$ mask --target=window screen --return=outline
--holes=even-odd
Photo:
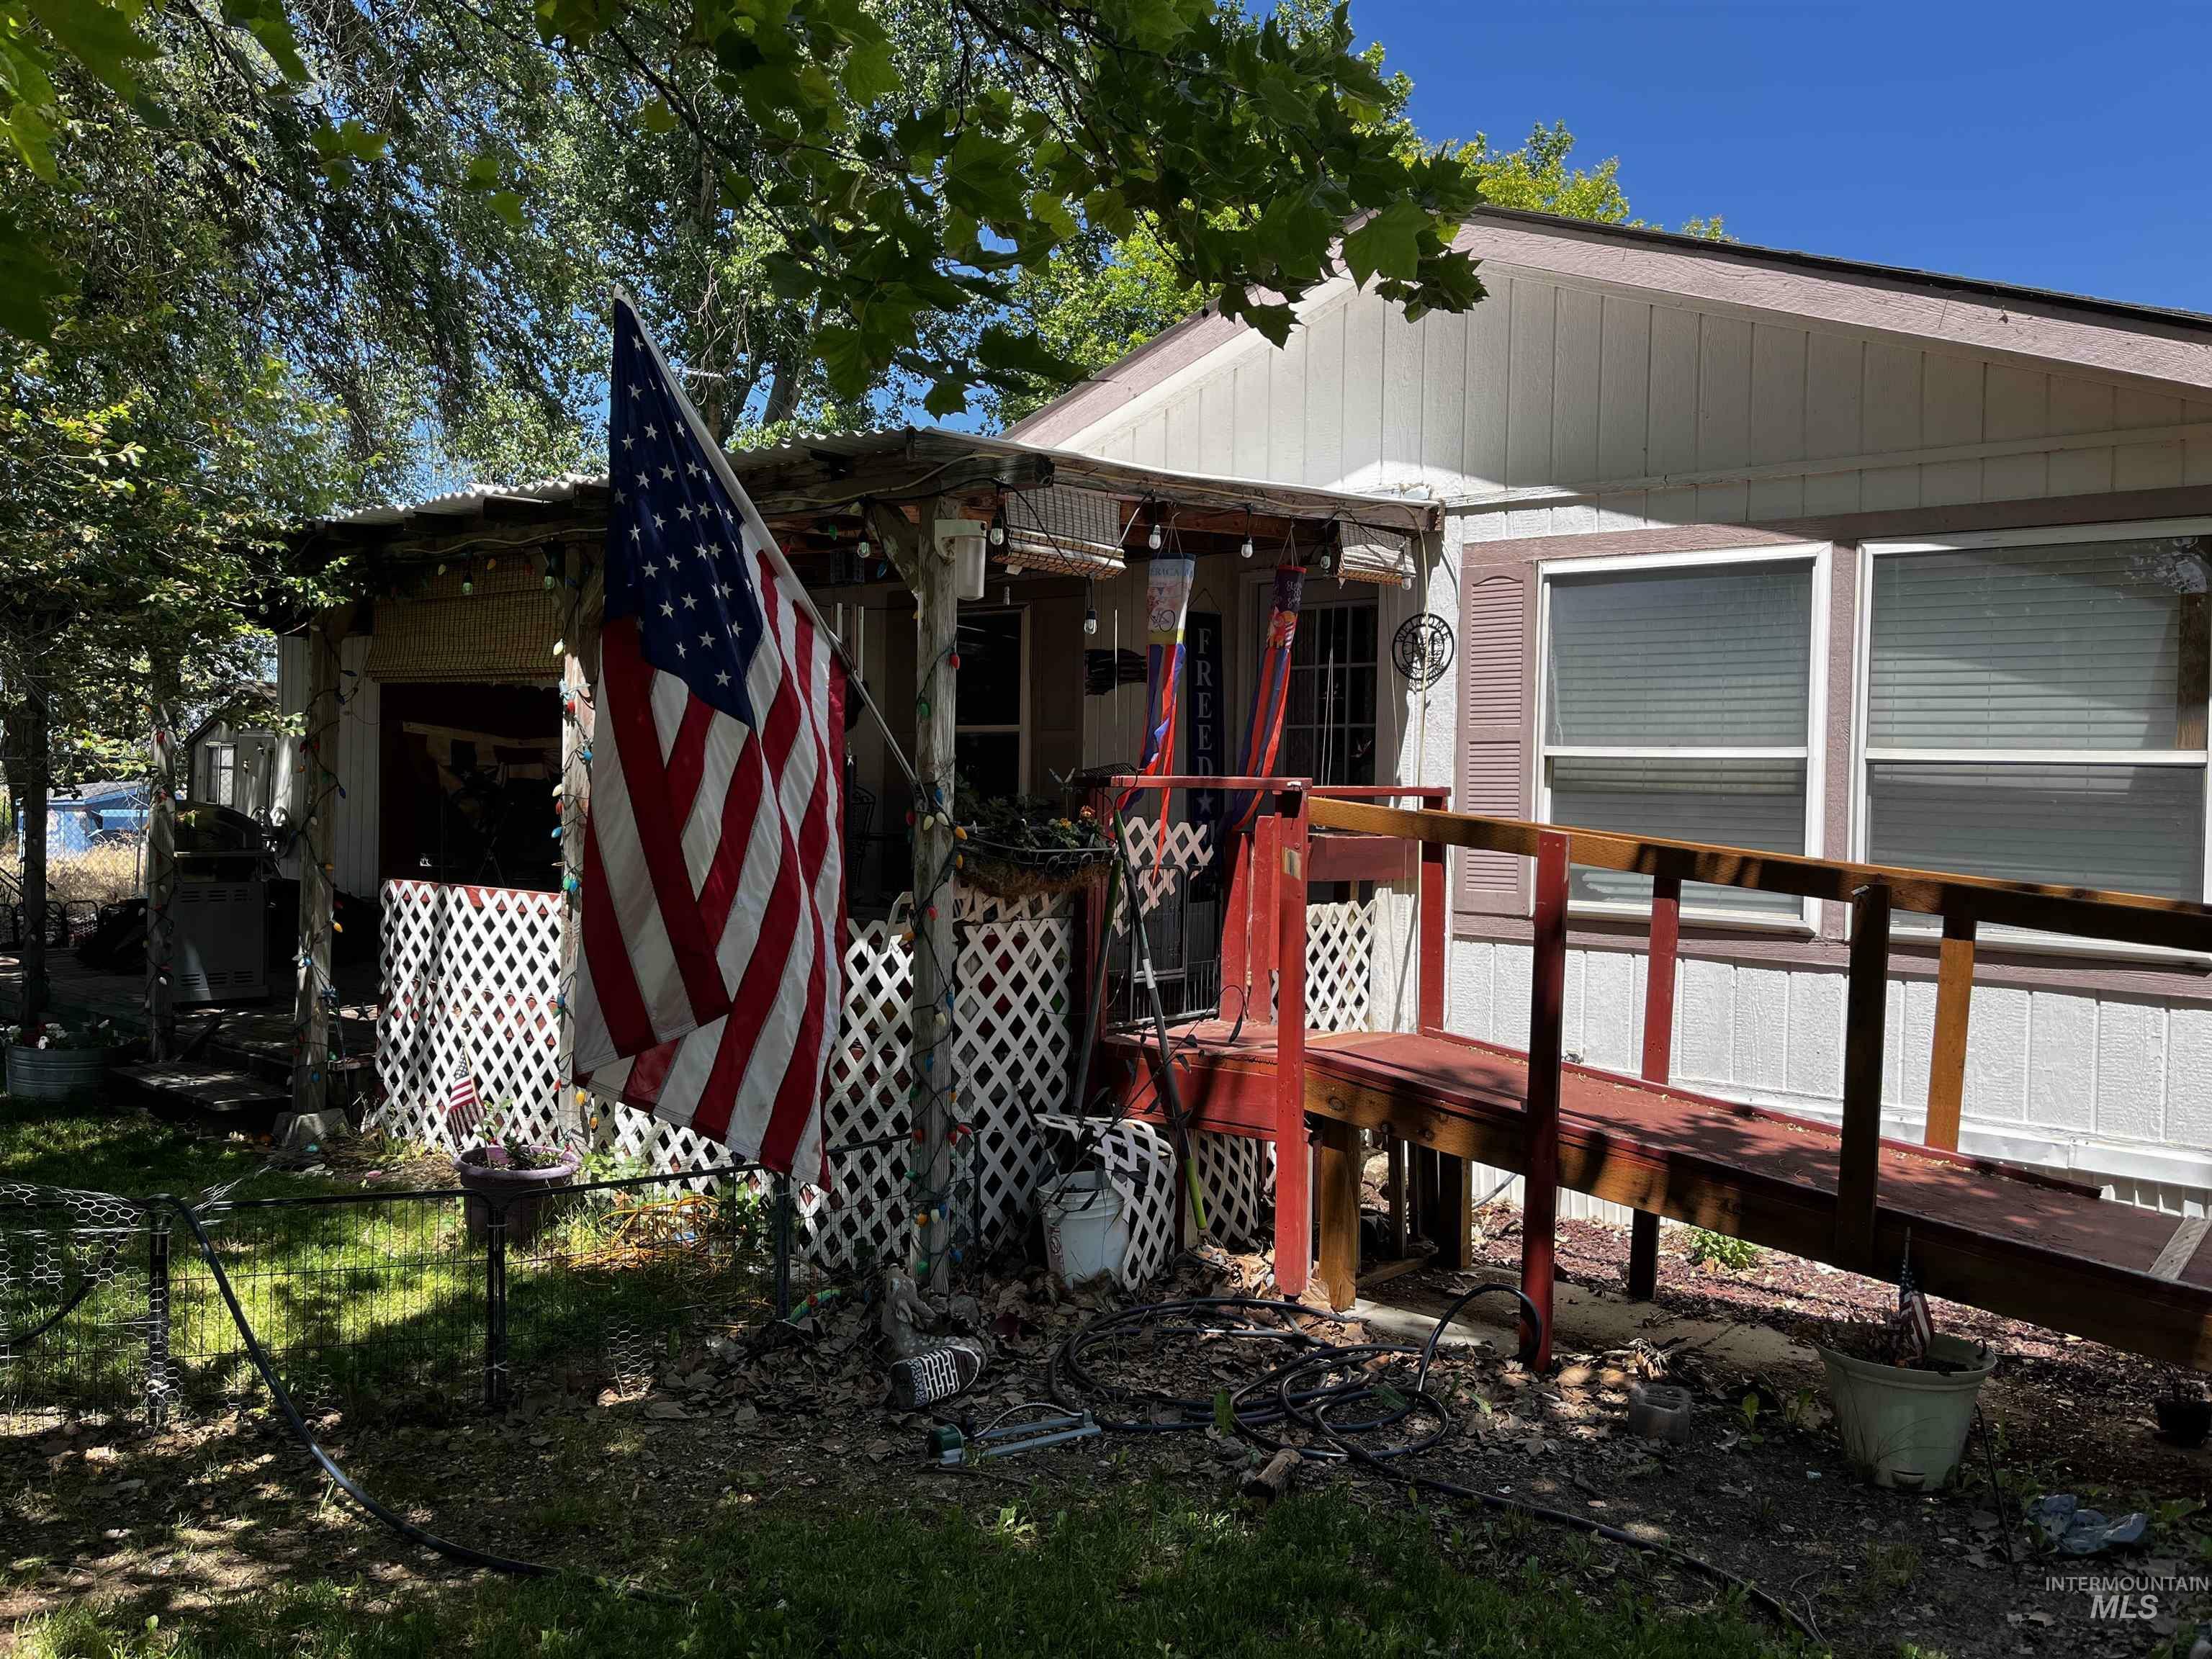
[[[2201,538],[2149,538],[1879,555],[1873,563],[1865,793],[1868,856],[1877,862],[2191,899],[2203,897],[2207,679],[2206,558]]]
[[[1547,590],[1543,765],[1550,822],[1791,853],[1805,850],[1814,565],[1802,559],[1553,576]],[[1796,897],[1692,884],[1684,892],[1686,908],[1730,915],[1799,915]],[[1649,878],[1577,867],[1571,874],[1571,899],[1583,905],[1649,905]]]

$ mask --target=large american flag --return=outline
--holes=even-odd
[[[583,878],[575,1066],[589,1087],[804,1180],[823,1179],[819,1088],[842,1000],[844,672],[783,556],[626,302],[617,305],[610,447],[613,499],[605,568],[606,598]]]

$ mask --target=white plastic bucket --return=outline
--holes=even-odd
[[[1994,1369],[1995,1358],[1986,1347],[1956,1337],[1939,1334],[1929,1344],[1930,1357],[1967,1368],[1949,1373],[1889,1366],[1821,1348],[1839,1433],[1851,1461],[1878,1486],[1935,1492],[1951,1478],[1963,1451],[1980,1387]]]
[[[1043,1207],[1049,1272],[1064,1285],[1073,1286],[1103,1273],[1118,1273],[1126,1258],[1131,1233],[1121,1197],[1100,1171],[1082,1170],[1069,1176],[1051,1188]]]

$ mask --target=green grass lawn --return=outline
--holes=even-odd
[[[814,1517],[769,1516],[733,1508],[692,1544],[680,1581],[696,1599],[678,1607],[629,1600],[575,1581],[479,1580],[400,1594],[321,1584],[260,1593],[181,1626],[149,1629],[126,1612],[73,1609],[22,1628],[17,1651],[27,1659],[140,1659],[158,1654],[229,1659],[283,1652],[304,1659],[392,1659],[463,1653],[485,1659],[663,1659],[664,1656],[1191,1655],[1210,1659],[1443,1655],[1725,1659],[1788,1650],[1734,1608],[1672,1613],[1627,1587],[1589,1601],[1561,1571],[1486,1545],[1477,1522],[1440,1540],[1431,1517],[1401,1507],[1368,1512],[1336,1491],[1291,1498],[1261,1519],[1153,1485],[1041,1513],[1018,1501],[994,1512],[848,1510]]]
[[[324,1206],[234,1209],[211,1220],[212,1239],[252,1324],[290,1383],[318,1399],[343,1402],[409,1391],[441,1391],[465,1398],[481,1385],[485,1311],[484,1251],[467,1239],[460,1200],[392,1199]],[[616,1249],[639,1225],[627,1200],[600,1194],[571,1199],[531,1245],[509,1253],[507,1318],[511,1364],[524,1386],[569,1355],[592,1352],[617,1320],[663,1343],[703,1297],[738,1297],[758,1284],[765,1262],[721,1256],[702,1291],[699,1256],[678,1249]],[[65,1281],[91,1267],[109,1275],[58,1328],[0,1370],[0,1401],[112,1410],[133,1405],[144,1393],[149,1237],[142,1219],[108,1231],[59,1225],[52,1215],[0,1215],[0,1328],[34,1324],[53,1308],[57,1263]],[[191,1199],[213,1185],[247,1176],[240,1200],[363,1191],[360,1182],[265,1170],[267,1148],[170,1125],[143,1112],[0,1100],[0,1180],[147,1197],[164,1192]],[[188,1230],[172,1227],[169,1351],[186,1397],[208,1399],[253,1386],[240,1340]],[[451,1185],[434,1169],[403,1184]]]

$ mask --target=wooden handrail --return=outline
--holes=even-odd
[[[1118,790],[1256,790],[1272,793],[1290,790],[1302,792],[1317,798],[1347,799],[1387,799],[1413,798],[1425,800],[1447,800],[1451,793],[1450,786],[1383,785],[1325,785],[1304,778],[1202,775],[1112,775],[1104,787]]]
[[[1544,834],[1565,833],[1575,865],[1849,903],[1869,884],[1887,887],[1891,908],[1939,916],[1954,924],[2000,925],[2212,954],[2212,908],[2195,902],[2094,889],[2025,883],[1840,860],[1431,809],[1396,808],[1316,796],[1310,809],[1314,828],[1355,830],[1534,858]]]

